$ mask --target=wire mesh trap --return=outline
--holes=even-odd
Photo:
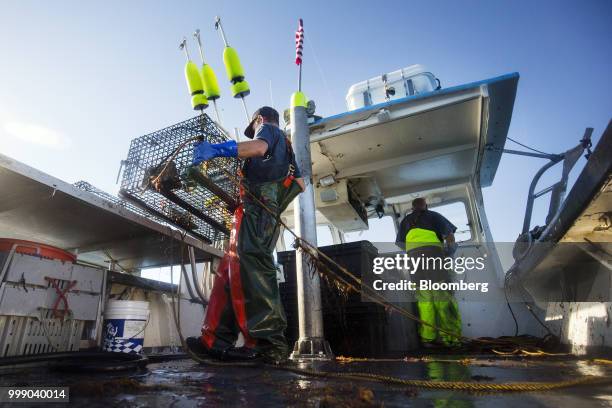
[[[205,140],[211,143],[219,143],[230,140],[206,114],[198,116],[146,135],[134,139],[131,143],[124,169],[120,192],[120,196],[155,215],[188,231],[210,243],[227,238],[231,227],[231,216],[238,200],[238,188],[226,173],[237,174],[239,162],[236,158],[217,158],[203,163],[199,166],[192,166],[192,145],[199,140]]]
[[[94,186],[88,182],[82,180],[74,183],[73,186],[79,189],[93,194],[115,205],[117,205],[146,218],[153,220],[159,223],[165,223],[165,220],[150,213],[143,209],[136,206],[125,200],[104,191]]]

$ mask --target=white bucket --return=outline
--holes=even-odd
[[[141,353],[144,342],[144,332],[149,319],[149,302],[144,301],[109,300],[104,313],[104,338],[103,347],[104,351],[130,353]]]

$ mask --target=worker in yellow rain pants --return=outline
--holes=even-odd
[[[442,290],[418,290],[416,294],[417,305],[420,318],[425,321],[452,333],[461,334],[461,319],[456,300],[452,294],[448,291]],[[460,344],[459,340],[454,337],[439,331],[429,326],[421,324],[419,327],[419,335],[424,346],[427,347],[431,344],[440,343],[445,346],[456,346]]]
[[[426,259],[444,258],[445,255],[452,255],[456,247],[454,236],[456,227],[442,215],[436,212],[428,210],[425,198],[416,198],[412,204],[412,212],[401,221],[396,241],[397,244],[405,248],[409,257],[422,257]],[[446,331],[461,335],[461,319],[456,301],[452,293],[446,290],[416,290],[416,296],[418,312],[421,320]],[[419,333],[421,342],[425,348],[440,346],[452,347],[460,344],[459,339],[427,325],[419,324]],[[443,282],[449,280],[448,272],[442,267],[420,269],[414,273],[413,278],[419,286],[419,280],[428,280],[432,282]],[[439,265],[443,262],[432,262],[431,265]],[[447,244],[445,250],[443,242]]]

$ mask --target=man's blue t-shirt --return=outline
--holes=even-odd
[[[414,211],[409,214],[401,221],[396,239],[396,243],[404,246],[406,236],[411,228],[420,228],[429,230],[435,232],[440,242],[444,242],[444,238],[451,233],[455,233],[457,229],[450,221],[440,214],[434,211],[426,210],[421,211]]]
[[[288,148],[286,136],[280,128],[271,124],[265,123],[260,126],[255,135],[254,139],[264,140],[268,145],[268,149],[265,155],[261,157],[255,157],[245,160],[243,167],[243,172],[250,183],[258,183],[281,180],[288,175],[289,163],[293,164],[295,168],[294,175],[297,178],[301,177],[301,173],[295,162],[295,158],[292,150]]]

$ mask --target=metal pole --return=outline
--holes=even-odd
[[[503,149],[502,152],[506,154],[511,154],[524,156],[540,158],[552,160],[556,160],[563,155],[555,154],[544,154],[521,151],[520,151],[509,149]]]
[[[198,29],[197,28],[193,35],[197,42],[202,64],[205,64],[205,62],[202,45],[201,43],[200,30]]]
[[[226,47],[228,47],[229,46],[223,28],[221,24],[221,18],[218,16],[216,16],[215,19],[215,28],[219,31],[225,46]]]
[[[538,182],[543,174],[551,167],[561,160],[551,160],[546,164],[537,172],[532,181],[529,188],[527,204],[525,213],[523,226],[522,231],[523,234],[529,232],[534,201],[536,197],[534,193]]]
[[[212,100],[214,108],[216,118],[217,122],[217,123],[221,125],[221,121],[219,112],[218,107],[216,103],[216,99]]]
[[[251,119],[248,112],[247,108],[246,103],[243,96],[241,96],[241,99],[245,115],[246,115],[247,124],[250,123]]]
[[[296,263],[299,331],[299,338],[296,343],[291,358],[295,360],[329,359],[333,357],[329,344],[324,339],[319,275],[311,267],[303,253],[299,249],[296,253]],[[294,212],[296,231],[300,238],[314,245],[317,245],[315,207],[310,148],[310,135],[307,120],[306,108],[302,106],[292,106],[290,113],[291,117],[291,135],[297,164],[301,170],[306,188],[294,202]]]
[[[109,264],[109,268],[102,271],[102,283],[100,291],[100,296],[99,309],[97,314],[95,332],[94,340],[98,348],[102,347],[103,338],[102,334],[103,332],[103,328],[104,314],[106,302],[107,292],[107,286],[108,272],[112,271],[110,262]]]
[[[187,46],[187,41],[186,37],[183,37],[183,41],[179,44],[179,49],[181,49],[184,51],[186,58],[188,62],[191,60]]]
[[[270,106],[274,107],[275,104],[274,103],[272,88],[272,81],[270,78],[269,82],[269,86],[270,100],[271,105]]]
[[[299,64],[298,82],[298,92],[301,92],[302,82],[302,63]]]

